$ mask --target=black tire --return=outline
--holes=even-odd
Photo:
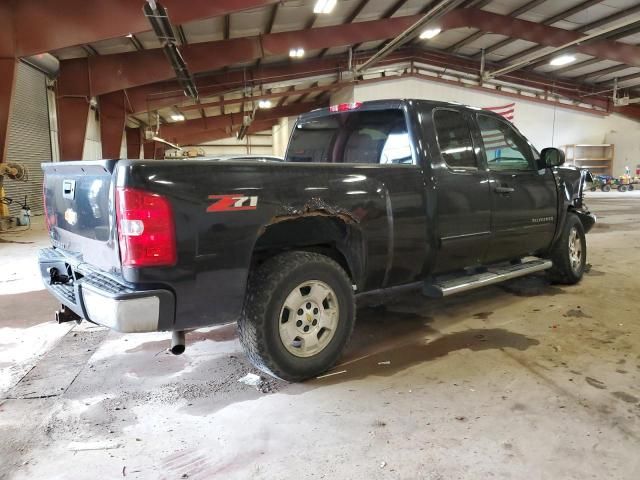
[[[253,365],[268,374],[287,381],[296,382],[315,377],[333,366],[341,355],[352,333],[355,323],[356,312],[355,299],[351,280],[338,263],[328,257],[315,253],[300,251],[291,251],[274,256],[255,269],[250,276],[244,310],[239,322],[239,337],[245,351]],[[337,323],[333,335],[320,352],[307,357],[296,356],[287,349],[295,346],[286,347],[280,333],[280,325],[292,320],[280,318],[288,298],[303,282],[320,281],[331,289],[338,306]],[[322,338],[320,331],[316,338]]]
[[[602,192],[609,192],[611,189],[612,188],[608,185],[603,185],[601,188]]]
[[[628,191],[634,191],[635,189],[634,185],[630,184],[628,186]]]
[[[619,185],[621,186],[618,186],[618,191],[621,192],[625,192],[627,191],[627,187],[623,185]]]
[[[586,238],[583,225],[577,216],[569,211],[562,233],[551,253],[550,258],[553,262],[553,267],[548,271],[548,275],[552,282],[561,284],[572,285],[578,283],[583,277],[586,265],[587,253]],[[580,244],[579,265],[575,256],[576,262],[572,262],[570,243],[574,229]]]

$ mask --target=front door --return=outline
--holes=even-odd
[[[498,117],[484,114],[477,114],[477,122],[489,173],[493,215],[491,228],[493,235],[486,262],[513,259],[532,254],[549,247],[554,236],[557,212],[557,198],[555,181],[551,169],[539,169],[535,151],[530,145],[510,124]]]
[[[490,237],[491,203],[488,176],[473,145],[470,127],[471,119],[465,111],[451,108],[435,108],[432,114],[435,135],[440,155],[433,158],[432,169],[437,195],[437,234],[440,245],[435,268],[435,273],[440,273],[483,264]]]

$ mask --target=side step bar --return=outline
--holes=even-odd
[[[444,278],[436,278],[435,282],[424,286],[424,294],[429,297],[438,298],[447,296],[502,282],[508,280],[549,269],[552,267],[552,261],[535,258],[532,258],[519,264],[511,265],[490,266],[486,272],[470,275],[449,276]]]

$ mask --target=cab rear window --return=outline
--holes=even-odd
[[[287,162],[371,164],[392,165],[415,165],[405,117],[403,111],[397,110],[376,110],[340,113],[298,123],[293,132],[286,158]]]

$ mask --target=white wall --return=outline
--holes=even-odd
[[[273,155],[284,157],[291,132],[295,124],[296,117],[286,117],[280,119],[279,123],[272,128],[273,150]]]
[[[610,130],[605,137],[605,143],[610,143],[615,145],[614,175],[620,175],[624,173],[624,168],[628,166],[633,174],[640,168],[640,134],[639,130],[627,129],[625,124],[623,127]]]
[[[128,158],[127,155],[127,145],[126,132],[124,132],[122,136],[120,152],[120,154],[119,158],[123,159]]]
[[[539,149],[552,146],[559,147],[563,145],[585,143],[589,144],[612,143],[616,144],[616,155],[614,161],[614,175],[623,175],[625,165],[630,165],[634,171],[636,164],[640,164],[640,123],[617,114],[602,116],[573,110],[479,91],[474,89],[446,85],[414,78],[394,80],[355,86],[353,101],[363,101],[390,98],[410,98],[457,102],[478,107],[491,107],[505,105],[515,102],[515,124],[522,132]]]

